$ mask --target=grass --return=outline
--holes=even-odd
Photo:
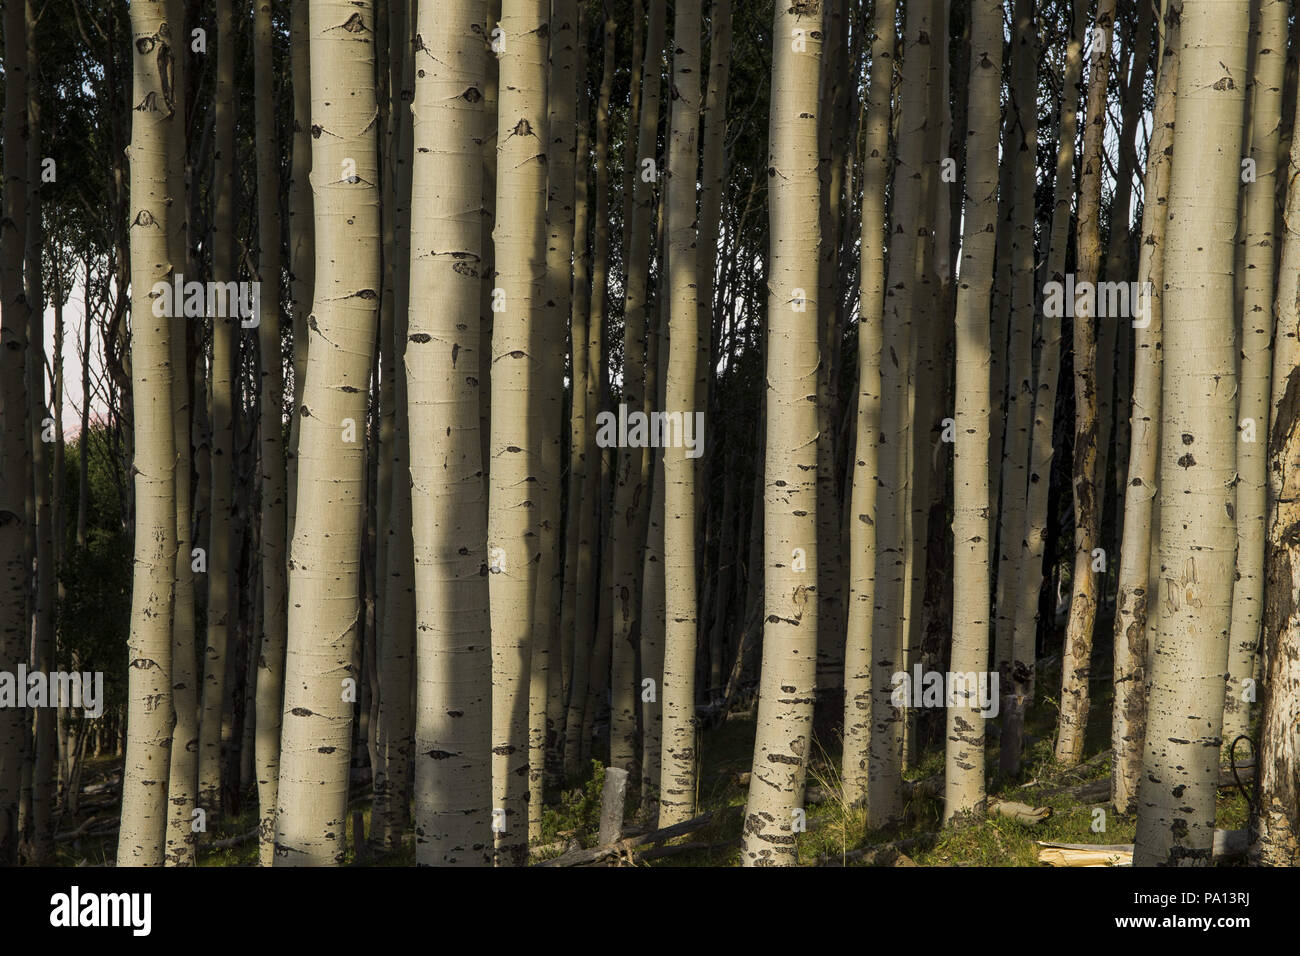
[[[1083,765],[1066,769],[1057,764],[1052,750],[1058,708],[1049,691],[1060,684],[1056,674],[1040,673],[1040,699],[1026,714],[1026,749],[1020,775],[1004,780],[997,773],[997,739],[990,738],[986,752],[990,799],[1052,808],[1050,818],[1033,826],[994,816],[963,827],[942,827],[942,799],[922,794],[909,799],[902,823],[884,830],[867,830],[863,809],[845,804],[840,777],[840,741],[815,739],[808,767],[808,786],[819,788],[825,799],[806,807],[806,830],[798,840],[800,865],[864,864],[847,856],[851,851],[915,837],[934,835],[932,841],[914,846],[902,862],[896,855],[888,862],[929,866],[1038,866],[1036,841],[1105,844],[1133,843],[1136,818],[1118,814],[1107,804],[1086,805],[1067,793],[1046,792],[1110,776],[1109,741],[1110,685],[1103,679],[1095,683]],[[725,845],[719,848],[691,851],[645,864],[659,866],[738,866],[747,774],[753,757],[755,718],[753,711],[732,713],[724,722],[699,734],[698,812],[720,811],[709,826],[680,840]],[[595,759],[580,779],[572,780],[543,813],[541,844],[533,851],[534,862],[552,858],[575,844],[586,848],[596,843],[604,770]],[[247,833],[257,825],[255,800],[248,800],[239,816],[214,820],[199,849],[199,866],[236,867],[257,865],[258,849],[256,838],[228,848],[213,848],[210,843]],[[111,865],[116,849],[116,833],[58,843],[55,865]],[[409,832],[400,849],[385,852],[370,847],[360,865],[354,860],[351,811],[361,810],[364,832],[370,833],[370,803],[355,801],[349,813],[346,865],[413,866],[413,835]],[[1234,788],[1218,791],[1217,826],[1228,830],[1247,826],[1249,808],[1243,795]],[[942,734],[937,742],[923,749],[903,776],[911,781],[943,773]],[[93,815],[106,825],[115,817],[116,806],[97,806],[92,796],[83,799],[92,805],[76,818],[64,817],[57,823],[60,831],[73,830]],[[121,770],[121,758],[100,757],[88,761],[84,784],[100,783]],[[639,780],[629,781],[626,821],[634,825],[640,813]]]

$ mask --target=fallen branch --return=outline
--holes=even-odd
[[[1098,845],[1068,844],[1038,841],[1038,861],[1052,866],[1069,867],[1112,866],[1131,866],[1134,849],[1134,844]],[[1240,858],[1246,854],[1248,849],[1248,833],[1244,830],[1229,830],[1215,829],[1211,854],[1212,861],[1219,862]]]
[[[1033,807],[1021,803],[1005,801],[995,801],[989,805],[988,812],[1014,821],[1026,825],[1035,825],[1042,822],[1051,816],[1053,810],[1049,807]]]
[[[535,864],[541,867],[555,867],[583,865],[599,862],[609,857],[631,853],[641,846],[658,844],[699,830],[710,824],[717,817],[718,811],[711,811],[686,821],[644,834],[629,836],[610,844],[567,852],[558,857]]]
[[[1111,792],[1111,779],[1107,777],[1076,785],[1057,787],[1039,792],[1039,796],[1044,797],[1064,794],[1084,803],[1101,803],[1109,800]],[[1231,770],[1221,770],[1217,786],[1221,789],[1234,787],[1238,784]],[[1236,768],[1242,784],[1252,780],[1254,776],[1254,764],[1249,764]]]
[[[840,866],[852,861],[860,861],[869,866],[885,865],[898,866],[913,866],[917,865],[903,851],[915,848],[926,848],[936,840],[936,833],[924,833],[913,837],[876,845],[850,850],[840,856],[825,855],[821,861],[821,865],[830,866]]]
[[[56,842],[60,842],[69,841],[83,836],[87,836],[92,826],[97,822],[103,823],[102,818],[93,814],[85,820],[74,830],[56,834],[55,838]]]
[[[215,841],[207,845],[206,848],[217,849],[225,849],[240,845],[249,841],[257,837],[259,830],[255,828],[245,833]]]

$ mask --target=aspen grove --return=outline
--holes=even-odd
[[[3,0],[0,256],[0,864],[7,866],[664,866],[973,865],[1300,866],[1300,7],[1283,0]]]

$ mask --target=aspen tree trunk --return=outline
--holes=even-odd
[[[1010,263],[1010,295],[1005,305],[1010,313],[1006,384],[1004,441],[991,489],[1001,482],[1001,503],[998,510],[996,627],[994,664],[1001,673],[1001,683],[1010,686],[1013,655],[1015,603],[1012,599],[1024,550],[1022,537],[1027,496],[1033,383],[1033,345],[1036,301],[1034,224],[1036,211],[1035,186],[1037,167],[1037,85],[1038,33],[1033,0],[1016,0],[1011,35],[1014,46],[1011,107],[1015,122],[1009,126],[1010,140],[1003,143],[1004,161],[1012,164]]]
[[[1282,280],[1278,298],[1279,348],[1275,356],[1274,415],[1269,455],[1275,498],[1269,521],[1263,683],[1264,690],[1259,731],[1259,814],[1252,852],[1264,866],[1300,866],[1300,755],[1295,728],[1300,717],[1300,559],[1295,542],[1300,541],[1300,515],[1297,510],[1300,492],[1296,487],[1300,460],[1300,367],[1296,363],[1295,337],[1297,327],[1296,288],[1295,273],[1298,236],[1293,225],[1300,219],[1300,191],[1293,187],[1298,158],[1293,150],[1290,171],[1293,184],[1288,197],[1286,242],[1282,257]]]
[[[1139,123],[1145,123],[1145,87],[1148,64],[1155,73],[1157,67],[1152,61],[1153,22],[1157,14],[1158,1],[1137,3],[1135,12],[1125,18],[1133,21],[1134,31],[1126,43],[1125,56],[1120,65],[1120,145],[1117,151],[1116,180],[1111,199],[1111,208],[1117,211],[1109,233],[1103,275],[1114,282],[1130,281],[1134,266],[1131,261],[1132,231],[1128,212],[1132,202],[1134,170],[1140,168],[1135,142]],[[1099,432],[1098,493],[1104,500],[1104,483],[1113,476],[1115,492],[1109,503],[1110,521],[1107,525],[1103,514],[1103,537],[1098,545],[1104,548],[1108,564],[1122,548],[1122,529],[1129,462],[1132,383],[1131,368],[1135,328],[1113,319],[1102,326],[1103,332],[1111,328],[1116,333],[1114,387],[1114,411],[1110,423]],[[1109,425],[1113,425],[1114,463],[1103,449],[1110,445]],[[1104,608],[1109,574],[1100,579],[1102,587],[1100,602]],[[1099,349],[1106,344],[1104,335]]]
[[[480,93],[486,80],[487,52],[480,33],[488,5],[482,0],[461,0],[447,5],[420,3],[416,30],[413,174],[411,200],[411,302],[441,302],[440,309],[411,309],[406,366],[411,434],[446,436],[437,442],[416,441],[411,444],[412,509],[416,562],[417,656],[415,754],[416,861],[420,865],[490,865],[492,860],[491,777],[491,665],[484,496],[479,439],[478,322],[482,236],[478,220],[484,170],[479,143],[490,122]]]
[[[562,565],[560,550],[562,432],[564,404],[564,315],[556,305],[556,286],[562,282],[567,290],[570,275],[569,252],[565,249],[563,267],[552,274],[551,214],[572,216],[572,200],[562,198],[558,189],[552,189],[552,178],[573,189],[572,146],[554,143],[549,127],[556,79],[553,61],[567,42],[571,51],[576,17],[571,11],[562,25],[556,11],[551,11],[549,25],[547,127],[544,137],[547,144],[547,199],[545,217],[545,273],[541,289],[545,320],[536,323],[534,348],[539,357],[536,399],[538,406],[536,447],[538,451],[537,483],[539,564],[534,598],[529,700],[528,842],[540,842],[547,762],[555,726],[550,706],[551,667],[559,667],[558,657],[560,584],[555,578]]]
[[[929,571],[930,556],[929,525],[932,512],[946,521],[946,494],[931,495],[932,486],[947,491],[947,462],[935,450],[941,445],[942,421],[950,406],[946,357],[951,349],[952,258],[944,241],[941,252],[939,235],[950,219],[940,206],[940,180],[949,149],[947,141],[949,6],[947,0],[930,0],[928,31],[933,40],[927,67],[925,112],[927,117],[919,195],[927,224],[918,234],[915,312],[921,324],[932,315],[937,321],[912,338],[910,365],[913,371],[912,398],[911,484],[908,493],[908,564],[902,661],[908,672],[921,661],[928,577],[946,578],[946,565]],[[903,726],[903,765],[912,768],[918,758],[918,708],[909,708]],[[832,536],[832,547],[843,547],[839,539]]]
[[[823,711],[837,715],[843,705],[844,669],[843,625],[840,617],[845,588],[841,579],[839,494],[836,467],[836,428],[839,420],[832,407],[836,404],[835,359],[840,316],[839,295],[839,241],[842,216],[842,166],[835,161],[848,134],[838,108],[845,95],[844,70],[849,55],[845,19],[845,0],[828,0],[822,4],[825,36],[833,38],[822,59],[819,97],[822,102],[819,156],[821,189],[818,293],[821,355],[817,395],[819,427],[818,442],[818,561],[819,642],[817,664],[815,720]]]
[[[873,692],[878,696],[873,709],[868,779],[867,826],[878,829],[899,818],[903,809],[901,782],[905,710],[891,702],[892,675],[902,667],[907,625],[910,536],[909,488],[912,446],[910,397],[913,305],[916,289],[917,236],[924,224],[918,221],[926,134],[926,81],[930,72],[929,5],[911,6],[904,33],[900,121],[893,174],[892,206],[882,339],[892,350],[891,359],[881,363],[882,429],[879,462],[880,483],[876,509],[875,603],[872,627]]]
[[[1268,502],[1264,633],[1261,682],[1264,689],[1259,728],[1259,813],[1252,855],[1266,866],[1295,866],[1300,864],[1300,752],[1295,733],[1300,687],[1300,652],[1297,648],[1300,626],[1300,560],[1297,556],[1297,464],[1300,460],[1300,264],[1300,191],[1295,185],[1300,166],[1300,139],[1293,137],[1289,159],[1287,195],[1275,306],[1276,320],[1272,371],[1268,457]]]
[[[293,324],[293,349],[292,354],[294,398],[286,460],[286,546],[292,543],[296,510],[297,480],[297,453],[301,428],[301,412],[310,337],[308,322],[311,313],[315,270],[314,251],[314,223],[310,177],[311,157],[309,2],[301,2],[290,5],[290,64],[293,118],[288,214],[290,289]],[[268,667],[282,669],[282,662],[268,662]]]
[[[298,458],[298,511],[289,565],[289,602],[280,768],[276,813],[276,864],[281,865],[331,865],[343,860],[353,710],[357,680],[356,646],[362,611],[359,600],[360,554],[365,507],[365,426],[367,391],[378,321],[380,266],[378,136],[374,77],[376,40],[370,1],[314,0],[311,6],[312,127],[322,134],[313,138],[312,183],[315,200],[316,291],[309,326],[316,341],[308,354]]]
[[[132,333],[131,358],[135,454],[135,544],[129,648],[128,733],[123,779],[117,866],[160,866],[164,860],[170,751],[174,716],[171,685],[171,625],[176,537],[176,514],[173,485],[176,454],[172,424],[171,363],[171,310],[153,308],[158,299],[153,285],[171,281],[169,238],[171,229],[167,175],[170,137],[182,134],[173,121],[179,115],[174,99],[175,25],[170,21],[165,0],[139,0],[130,7],[133,42],[133,112],[130,157]]]
[[[1041,346],[1034,402],[1030,464],[1022,540],[1025,553],[1018,563],[1011,673],[1012,683],[1004,697],[1000,766],[1007,773],[1018,763],[1025,708],[1033,698],[1039,601],[1043,582],[1043,559],[1049,540],[1049,495],[1053,456],[1053,429],[1059,372],[1062,309],[1044,308],[1040,325]],[[1064,61],[1053,207],[1046,272],[1047,280],[1064,284],[1074,192],[1078,110],[1082,96],[1082,50],[1087,3],[1073,0],[1070,31]]]
[[[850,521],[850,585],[844,670],[845,704],[842,777],[846,804],[855,805],[865,801],[872,788],[868,776],[875,767],[869,759],[873,726],[877,717],[886,722],[893,713],[888,695],[873,687],[873,652],[872,615],[875,601],[876,511],[881,439],[881,363],[884,347],[882,334],[887,230],[886,188],[889,172],[890,96],[894,63],[896,0],[878,0],[872,25],[871,66],[866,119],[861,216],[859,356],[856,437]]]
[[[1133,85],[1124,82],[1130,62],[1136,75],[1144,76],[1147,56],[1141,39],[1142,21],[1146,19],[1151,3],[1144,3],[1142,12],[1120,8],[1120,50],[1118,60],[1112,59],[1110,65],[1120,86],[1119,107],[1120,117],[1111,136],[1119,138],[1115,168],[1115,183],[1111,198],[1111,209],[1115,211],[1108,229],[1108,237],[1097,278],[1124,281],[1129,279],[1125,252],[1128,242],[1132,171],[1128,144],[1134,139]],[[1111,441],[1119,433],[1115,420],[1123,399],[1116,395],[1118,354],[1121,350],[1121,330],[1117,328],[1123,317],[1107,315],[1096,321],[1097,359],[1096,369],[1097,427],[1096,499],[1098,503],[1098,536],[1095,546],[1110,555],[1108,536],[1103,538],[1102,523],[1118,498],[1107,507],[1107,490],[1110,479]],[[1108,574],[1101,570],[1098,574],[1096,601],[1100,608],[1105,606]],[[1123,483],[1115,481],[1118,496]],[[1121,458],[1117,451],[1115,463]]]
[[[615,37],[616,21],[606,15],[602,32],[604,41],[602,77],[597,101],[593,164],[596,172],[591,269],[591,291],[587,330],[587,414],[590,429],[599,411],[610,406],[611,393],[604,345],[611,247],[609,155],[611,130],[610,108],[614,79],[617,70]],[[585,496],[595,509],[592,520],[595,555],[588,583],[581,593],[589,594],[590,609],[585,616],[590,621],[594,611],[594,631],[590,641],[589,675],[580,738],[579,763],[586,764],[591,748],[595,723],[608,717],[612,648],[612,614],[606,567],[612,522],[612,485],[616,448],[597,448],[593,428],[588,455],[600,467],[588,469],[589,493]]]
[[[1095,322],[1095,296],[1079,295],[1075,303],[1073,330],[1075,397],[1075,433],[1073,479],[1075,522],[1075,547],[1071,584],[1072,596],[1062,661],[1061,701],[1055,757],[1063,766],[1072,766],[1082,759],[1090,702],[1089,686],[1094,626],[1101,590],[1092,550],[1098,548],[1102,505],[1098,495],[1098,362],[1113,362],[1113,356],[1098,356]],[[1077,287],[1087,282],[1091,288],[1099,279],[1102,250],[1100,228],[1102,182],[1104,175],[1103,142],[1106,124],[1106,87],[1110,69],[1115,0],[1099,0],[1090,49],[1090,70],[1078,212],[1077,261]],[[1117,317],[1108,315],[1100,321],[1115,322]]]
[[[640,695],[643,733],[642,782],[642,816],[647,824],[657,824],[660,792],[663,710],[659,690],[662,685],[665,626],[664,517],[664,473],[662,452],[650,448],[653,469],[650,506],[648,514],[642,590],[640,646],[641,673],[655,682],[655,693]],[[664,409],[666,398],[666,362],[661,359],[667,351],[667,323],[663,320],[665,297],[661,297],[653,309],[647,309],[646,398],[655,408]],[[665,190],[661,190],[657,208],[659,261],[663,262],[665,239],[663,204]]]
[[[570,676],[564,732],[564,774],[570,778],[579,772],[582,728],[587,694],[594,608],[590,580],[592,572],[592,539],[595,510],[592,471],[598,472],[598,457],[594,453],[594,431],[589,413],[588,350],[588,327],[591,294],[590,277],[591,251],[589,233],[589,97],[587,83],[579,83],[577,105],[575,208],[575,247],[573,265],[573,298],[570,323],[571,357],[573,368],[571,395],[571,441],[575,442],[572,452],[567,533],[571,542],[566,560],[565,617],[560,624],[569,642]],[[575,74],[580,77],[586,76],[587,6],[579,3]]]
[[[211,508],[210,541],[207,553],[208,583],[207,631],[201,695],[199,805],[213,816],[219,808],[221,785],[222,714],[225,689],[230,619],[235,616],[236,604],[231,593],[232,569],[237,559],[231,517],[233,512],[232,473],[235,467],[233,431],[235,426],[234,402],[238,386],[234,376],[238,352],[235,317],[213,315],[211,449]],[[218,0],[216,7],[217,30],[214,168],[213,278],[222,283],[236,280],[237,272],[234,257],[236,216],[234,209],[235,117],[234,88],[235,33],[231,0]]]
[[[194,866],[197,835],[194,829],[198,781],[198,745],[199,725],[194,587],[191,518],[191,403],[193,394],[188,375],[186,320],[179,314],[173,316],[170,345],[173,442],[175,447],[175,521],[176,537],[174,601],[172,629],[172,688],[176,716],[170,758],[166,864],[174,866]],[[186,188],[186,60],[183,4],[178,0],[167,0],[167,14],[179,39],[173,64],[173,78],[176,90],[176,135],[170,138],[167,175],[173,215],[169,231],[169,252],[174,271],[188,271],[188,198]]]
[[[594,218],[589,258],[590,294],[584,301],[587,340],[585,381],[588,431],[587,465],[583,501],[590,513],[588,531],[579,541],[586,567],[580,564],[577,586],[578,637],[586,651],[587,674],[579,710],[574,758],[580,768],[586,763],[591,746],[591,731],[597,710],[602,709],[609,684],[612,628],[608,591],[602,596],[598,585],[603,576],[604,541],[610,523],[607,511],[610,461],[615,451],[596,447],[594,421],[607,397],[603,346],[610,240],[609,217],[609,171],[610,104],[616,63],[614,39],[609,19],[603,20],[603,67],[596,107],[593,163],[595,172]]]
[[[548,127],[549,140],[547,231],[547,304],[553,329],[564,330],[571,317],[576,183],[576,141],[578,13],[576,0],[560,0],[552,7]],[[565,591],[575,541],[569,538],[572,529],[565,528],[564,553],[558,553],[563,512],[555,513],[557,555],[548,585],[555,607],[539,604],[537,613],[547,618],[542,631],[551,647],[547,684],[545,769],[552,779],[559,769],[567,705],[567,685],[571,678],[572,624],[565,631],[564,616],[572,610]],[[570,432],[569,516],[574,510],[573,463],[586,434]],[[563,382],[559,383],[558,414],[547,422],[548,431],[559,438],[564,425]],[[533,807],[535,780],[530,779],[530,820],[541,813],[540,791]],[[562,332],[551,343],[563,379]],[[557,460],[555,501],[559,503],[562,478]],[[576,380],[579,368],[575,363],[570,371]],[[585,422],[585,405],[580,418]]]
[[[26,208],[26,150],[17,147],[27,135],[25,119],[28,80],[25,5],[11,1],[4,7],[5,69],[4,143],[15,145],[4,152],[4,177],[3,216],[0,220],[0,434],[0,560],[3,564],[3,589],[0,593],[0,667],[13,674],[27,658],[28,640],[25,609],[26,555],[26,514],[23,502],[29,465],[25,435],[28,399],[24,386],[27,340],[28,309],[23,286],[23,261],[27,227]],[[24,711],[16,708],[0,708],[0,865],[15,865],[20,838],[18,815],[21,780],[21,736],[26,732]]]
[[[1209,861],[1214,825],[1224,675],[1227,662],[1236,537],[1233,507],[1236,430],[1236,390],[1232,267],[1239,184],[1249,4],[1243,0],[1189,0],[1184,4],[1169,213],[1172,224],[1166,243],[1164,357],[1161,480],[1161,614],[1151,654],[1148,720],[1139,793],[1134,865],[1183,865]]]
[[[732,37],[731,0],[714,0],[709,7],[710,29],[708,84],[704,102],[698,249],[701,259],[699,268],[700,336],[701,353],[697,368],[697,395],[702,408],[715,408],[709,391],[713,380],[714,342],[719,340],[727,321],[727,310],[719,300],[717,323],[714,319],[720,261],[721,213],[726,193],[726,166],[727,102],[729,85]],[[707,661],[705,699],[716,700],[721,687],[728,597],[724,584],[734,543],[727,538],[734,523],[734,487],[729,481],[724,495],[721,532],[715,532],[718,563],[711,573],[701,568],[701,583],[707,595],[701,618],[710,622],[704,656]],[[697,484],[705,489],[704,506],[696,512],[706,526],[720,519],[707,516],[713,461],[724,467],[734,458],[734,447],[724,456],[722,439],[706,448],[697,463]]]
[[[275,129],[272,50],[273,34],[271,0],[257,0],[254,16],[254,69],[257,140],[259,274],[261,283],[258,334],[261,368],[260,436],[262,627],[257,654],[255,756],[259,812],[259,861],[262,866],[273,866],[284,663],[287,620],[286,519],[286,472],[282,425],[283,379],[280,349],[280,281],[281,269],[278,148]]]
[[[696,175],[699,159],[701,5],[698,0],[677,0],[673,23],[672,96],[665,210],[668,241],[667,292],[670,304],[665,413],[681,415],[682,428],[691,427],[702,400],[697,391],[697,363],[699,359],[700,307],[698,294],[699,252],[697,244]],[[695,675],[697,624],[696,486],[694,459],[688,458],[684,440],[663,447],[665,619],[662,695],[662,739],[659,826],[668,826],[694,817],[696,807],[696,764]],[[708,431],[693,434],[700,449]]]
[[[1267,504],[1268,426],[1272,370],[1271,351],[1275,265],[1275,209],[1282,89],[1284,79],[1288,5],[1280,0],[1260,0],[1255,24],[1256,34],[1253,62],[1250,157],[1254,164],[1254,178],[1244,177],[1244,283],[1239,376],[1236,505],[1237,553],[1222,734],[1223,756],[1227,760],[1233,741],[1248,733],[1257,652],[1260,642],[1264,595],[1265,515]]]
[[[802,831],[804,786],[811,741],[818,638],[817,409],[806,397],[817,392],[821,303],[816,302],[819,276],[819,79],[822,56],[822,3],[814,1],[794,6],[777,4],[774,11],[772,85],[769,137],[770,228],[766,430],[764,520],[765,622],[752,781],[746,806],[741,862],[746,866],[793,865],[798,859],[797,832]]]
[[[641,804],[643,817],[647,823],[657,823],[659,810],[663,714],[662,701],[659,694],[663,669],[663,635],[666,628],[664,586],[664,477],[662,455],[656,454],[653,461],[653,473],[647,538],[641,583],[642,597],[640,654],[642,674],[655,682],[655,694],[640,693],[643,733],[643,747],[641,760],[643,779]],[[647,362],[647,371],[653,370],[653,366]]]
[[[1163,58],[1159,65],[1152,134],[1145,177],[1142,240],[1137,281],[1151,288],[1149,324],[1135,329],[1135,362],[1129,460],[1114,635],[1114,671],[1115,693],[1112,717],[1112,802],[1118,812],[1129,814],[1135,809],[1146,724],[1147,649],[1152,627],[1156,594],[1151,590],[1152,568],[1153,507],[1157,496],[1160,440],[1164,261],[1178,71],[1180,0],[1172,0],[1165,20]]]
[[[970,126],[965,187],[966,200],[956,318],[957,363],[954,459],[954,586],[953,635],[950,671],[962,675],[985,671],[989,654],[990,547],[988,434],[989,409],[989,305],[992,282],[998,172],[996,142],[1002,55],[1002,16],[998,0],[973,0],[971,11],[971,55],[969,81]],[[982,816],[985,810],[984,715],[975,699],[975,688],[967,687],[948,700],[945,758],[944,822]]]
[[[641,755],[637,734],[637,710],[640,697],[636,671],[637,635],[636,618],[641,602],[642,543],[637,538],[641,510],[648,506],[638,448],[619,449],[615,486],[610,593],[613,613],[611,651],[611,765],[633,773]],[[624,307],[624,370],[621,400],[630,411],[641,409],[655,382],[645,377],[647,279],[651,254],[651,229],[654,212],[655,177],[661,77],[667,5],[661,0],[653,0],[650,4],[640,91],[641,100],[637,132],[636,163],[627,251],[627,277]],[[645,674],[655,681],[655,696],[659,696],[659,676]]]
[[[415,633],[414,581],[407,386],[404,364],[408,339],[410,202],[412,150],[410,108],[413,86],[413,1],[391,10],[389,52],[397,87],[393,100],[394,208],[393,331],[385,345],[393,350],[393,434],[390,449],[389,505],[387,525],[381,527],[385,577],[378,654],[380,689],[376,743],[380,758],[374,782],[377,803],[372,810],[371,841],[388,850],[398,849],[410,822],[411,791],[408,782],[412,758],[412,700]]]
[[[527,808],[529,753],[529,686],[537,564],[540,555],[538,538],[540,402],[537,395],[544,366],[538,347],[544,340],[536,313],[544,307],[542,284],[545,273],[546,134],[548,5],[540,0],[504,0],[500,27],[504,44],[499,54],[500,84],[497,131],[498,155],[494,241],[496,272],[494,299],[503,303],[493,318],[492,363],[491,465],[488,522],[493,668],[492,726],[494,826],[497,830],[496,858],[498,865],[523,865],[527,855]]]
[[[997,409],[1005,407],[1006,399],[1008,334],[1012,308],[1012,257],[1011,241],[1014,227],[1015,181],[1014,155],[1009,145],[1014,141],[1017,113],[1012,100],[1003,114],[1000,141],[1002,148],[998,190],[999,206],[996,229],[995,260],[995,278],[992,303],[992,346],[990,370],[991,388],[990,408]],[[993,415],[990,424],[989,461],[1001,464],[1006,424],[1005,415]],[[1002,492],[1001,471],[993,473],[990,491],[990,527],[996,531],[999,527]],[[1015,87],[1015,77],[1012,69],[1008,86]],[[999,653],[994,659],[995,665],[1001,661]],[[1013,30],[1012,43],[1019,41]]]
[[[27,377],[30,408],[32,507],[36,577],[30,607],[33,618],[32,671],[52,674],[55,668],[55,644],[54,621],[56,588],[54,529],[51,508],[51,455],[44,425],[50,417],[46,399],[45,299],[42,263],[45,235],[40,197],[41,151],[40,69],[36,41],[37,16],[30,0],[26,0],[28,91],[26,153],[27,230],[25,248],[30,347],[27,352]],[[32,857],[37,865],[46,864],[53,853],[53,821],[57,789],[57,711],[47,706],[35,708],[32,732]]]

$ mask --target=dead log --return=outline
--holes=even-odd
[[[585,865],[598,862],[609,857],[629,853],[640,846],[663,843],[669,840],[700,830],[714,821],[720,811],[710,811],[692,819],[644,834],[632,835],[611,844],[567,852],[558,857],[535,864],[541,867],[551,867]]]
[[[1039,846],[1038,861],[1052,866],[1071,867],[1104,866],[1131,866],[1134,844],[1097,845],[1056,843],[1037,841]],[[1215,863],[1239,858],[1247,854],[1248,846],[1248,833],[1244,830],[1229,830],[1215,829],[1211,857]]]
[[[919,848],[923,849],[933,844],[936,838],[935,833],[924,833],[916,836],[886,843],[850,850],[839,856],[827,855],[822,858],[821,865],[828,866],[839,866],[852,861],[859,861],[868,866],[913,866],[917,865],[903,851]]]

